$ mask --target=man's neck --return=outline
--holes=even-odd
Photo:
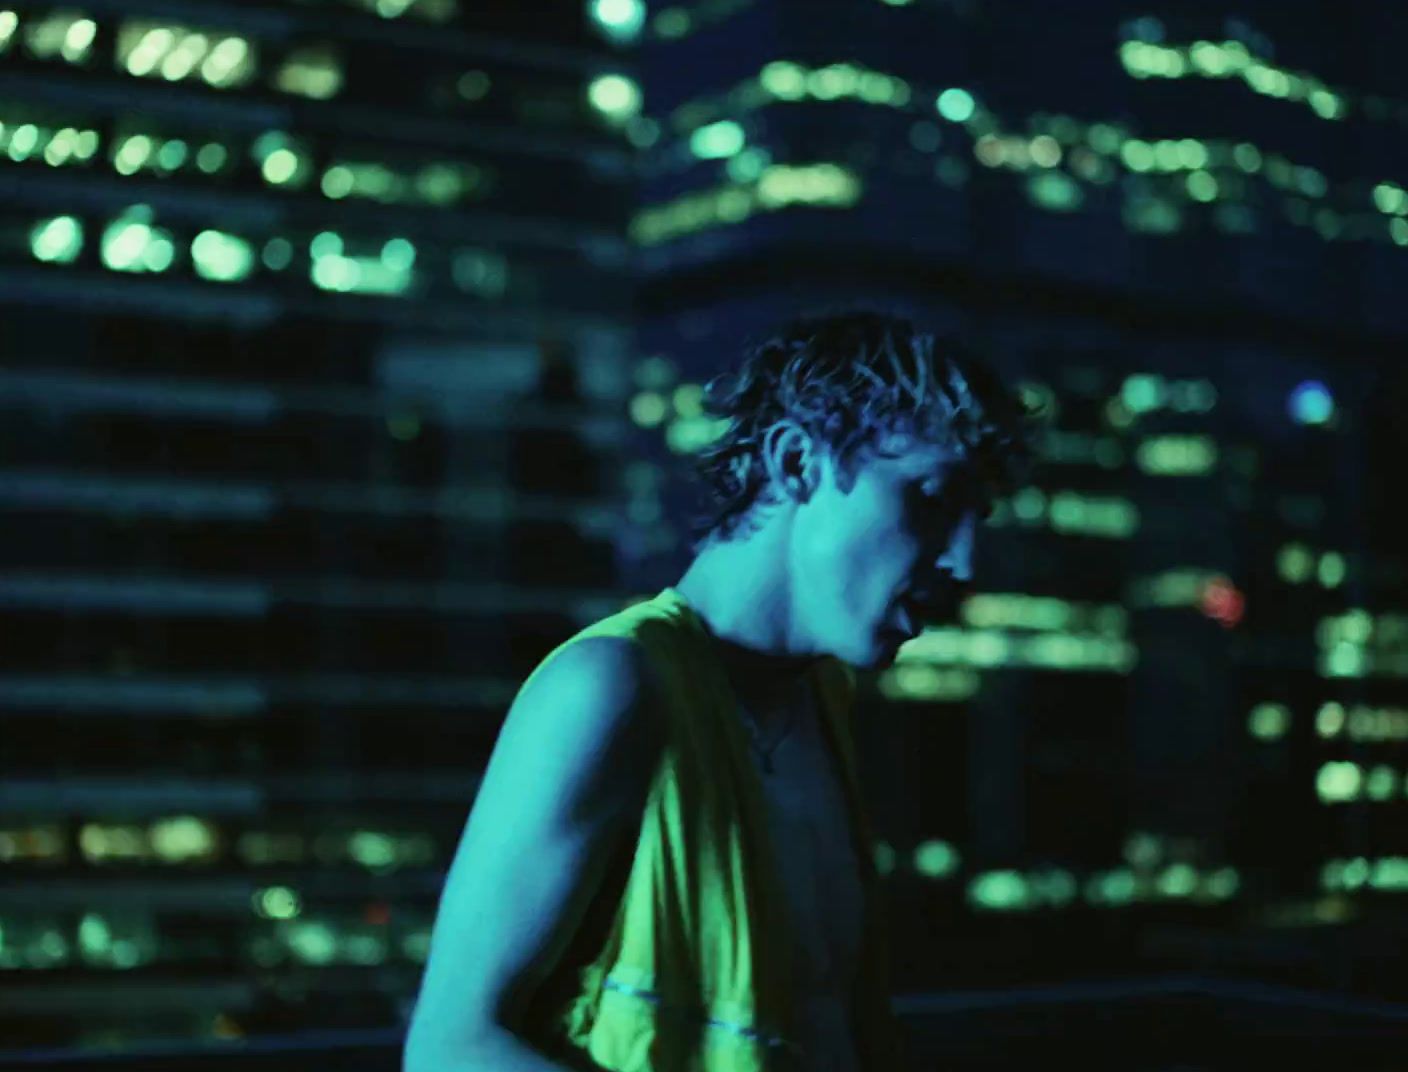
[[[810,656],[782,658],[758,655],[745,650],[728,653],[729,645],[714,638],[714,643],[723,656],[722,660],[732,688],[739,701],[759,720],[781,714],[804,697],[809,671],[819,659]]]
[[[759,720],[784,712],[801,696],[809,672],[821,657],[814,655],[784,655],[764,652],[719,635],[711,620],[716,610],[683,578],[674,588],[683,596],[706,633],[715,653],[720,659],[731,687],[741,703]]]

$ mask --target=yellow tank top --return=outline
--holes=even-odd
[[[774,1072],[805,1067],[807,1056],[793,1040],[787,905],[770,838],[763,787],[748,752],[747,733],[738,718],[736,700],[708,632],[682,595],[671,587],[582,629],[547,655],[522,686],[562,649],[579,639],[601,635],[627,637],[643,646],[662,688],[669,740],[652,780],[635,845],[622,852],[617,881],[588,913],[600,926],[583,925],[531,1004],[525,1032],[540,1049],[568,1060],[583,1055],[608,1072]],[[852,1026],[861,1068],[883,1072],[906,1069],[900,1029],[889,1007],[889,947],[873,853],[874,843],[857,778],[849,719],[855,679],[851,667],[828,656],[810,670],[821,705],[822,732],[841,781],[864,891],[863,933],[852,1003]]]

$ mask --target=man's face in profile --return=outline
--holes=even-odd
[[[817,492],[799,507],[792,556],[796,603],[808,631],[823,649],[855,666],[874,668],[891,664],[899,647],[930,621],[954,620],[963,587],[971,581],[973,546],[977,526],[988,507],[972,467],[942,446],[895,435],[856,458],[854,484],[848,492],[837,487],[835,461],[826,455]]]

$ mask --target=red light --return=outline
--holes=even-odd
[[[366,906],[364,910],[364,921],[370,925],[381,926],[389,923],[391,914],[389,905],[384,902],[374,902]]]
[[[1232,628],[1242,620],[1245,608],[1245,598],[1230,580],[1224,577],[1218,577],[1208,582],[1203,591],[1201,603],[1201,608],[1206,615],[1217,621],[1226,628]]]

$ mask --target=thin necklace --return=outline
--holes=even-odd
[[[775,774],[775,769],[772,759],[772,755],[780,744],[790,733],[795,723],[796,711],[795,705],[790,706],[787,726],[769,748],[764,749],[761,743],[759,727],[742,703],[738,703],[738,708],[748,735],[750,747],[757,756],[765,774]],[[712,641],[716,639],[703,618],[688,600],[672,585],[671,589],[687,609],[704,634]]]

